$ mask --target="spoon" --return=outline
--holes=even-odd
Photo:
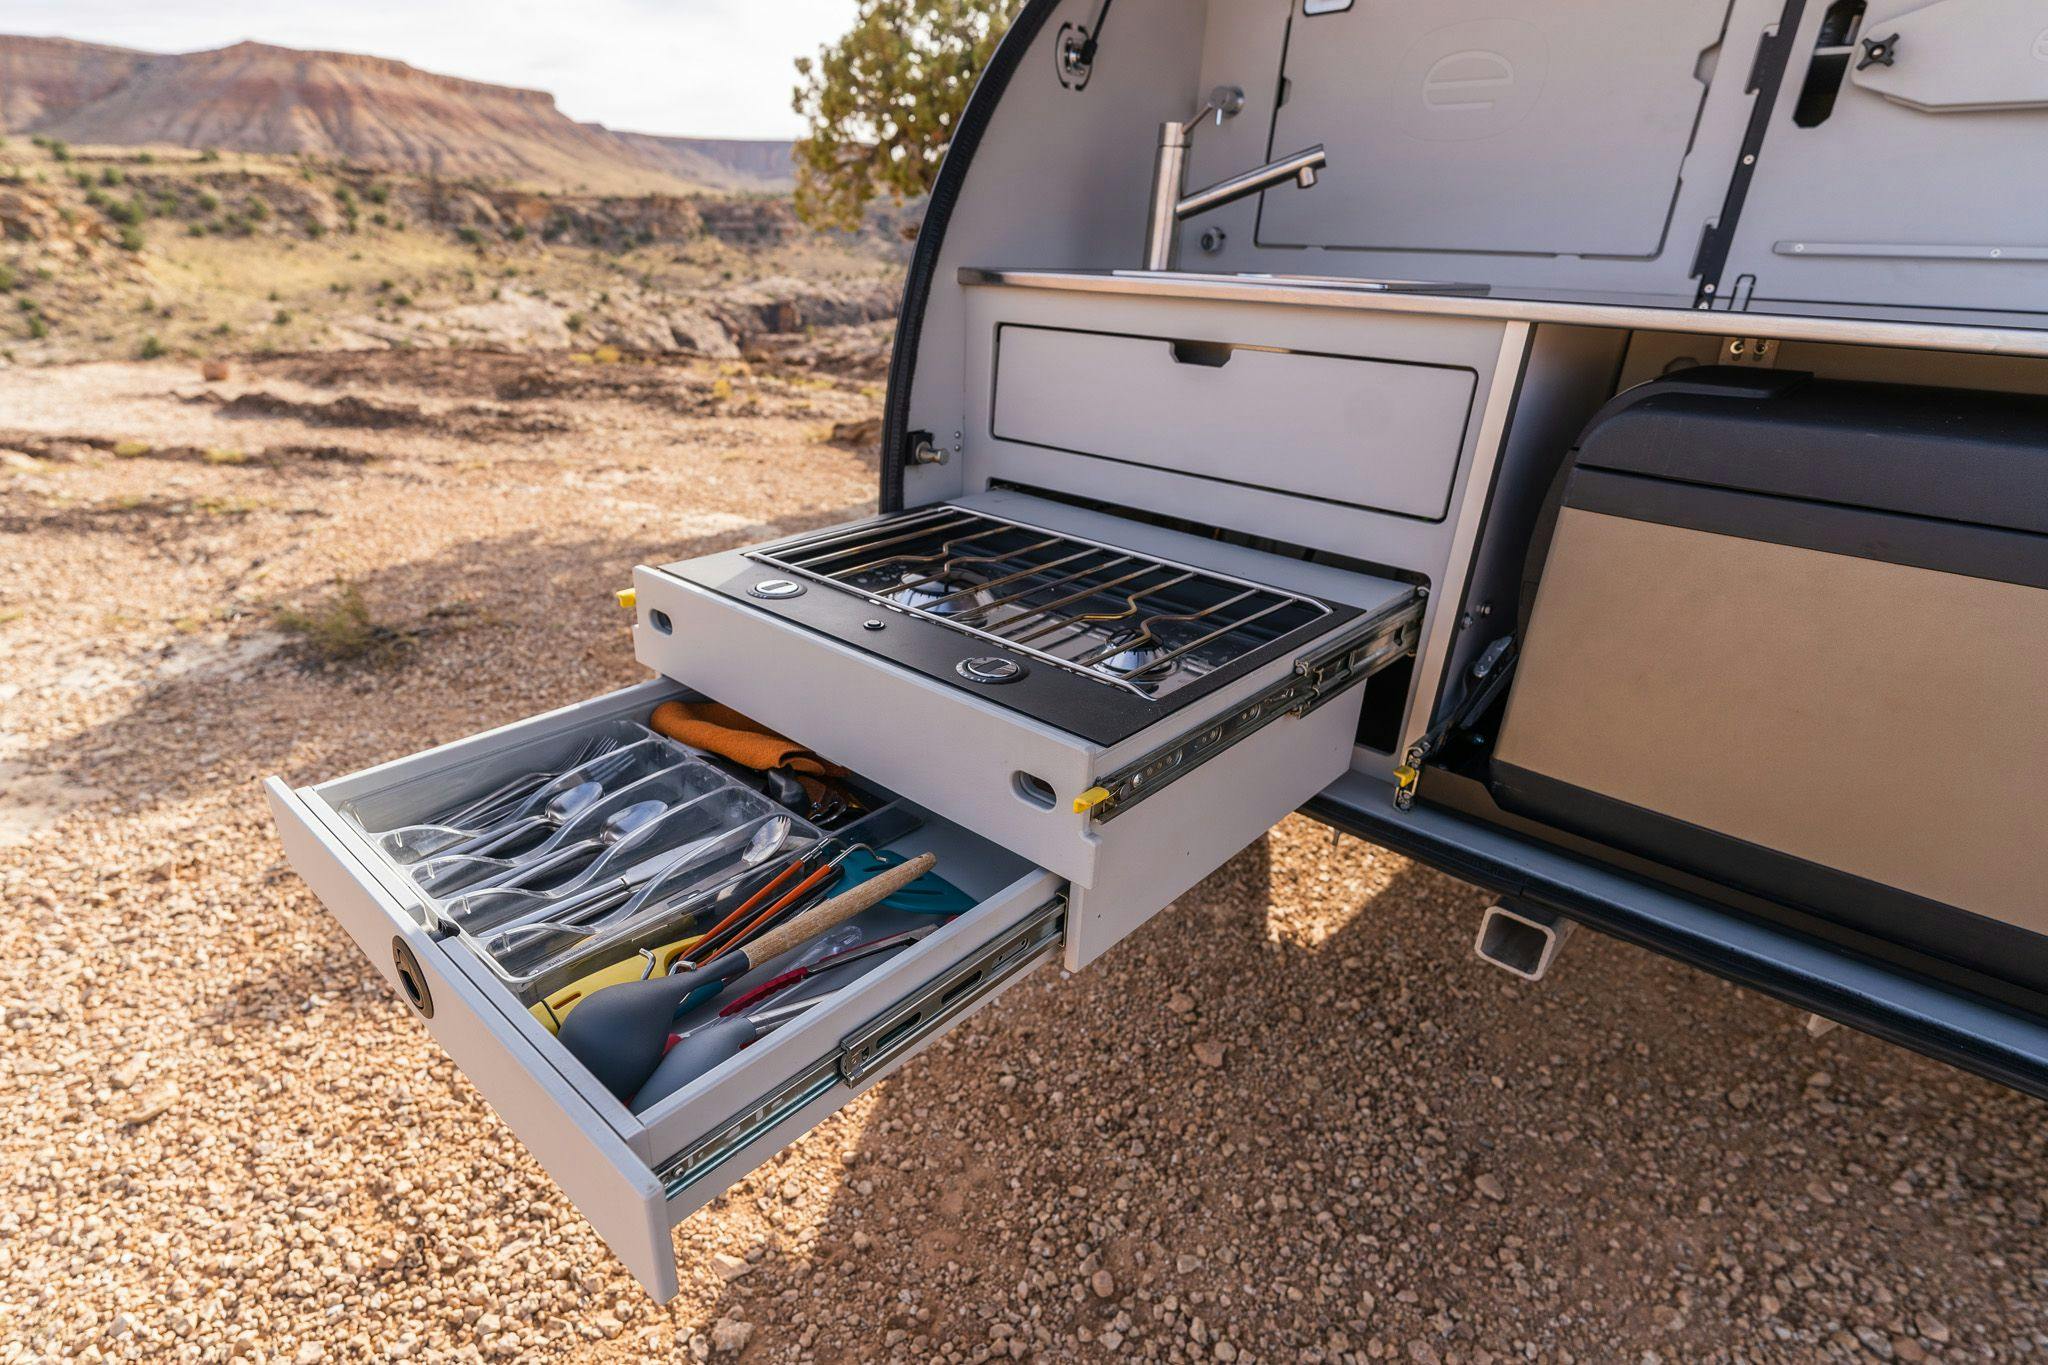
[[[561,826],[597,803],[605,794],[604,783],[591,780],[576,784],[553,798],[537,813],[484,832],[437,851],[435,857],[480,857],[491,853],[533,830]]]
[[[606,735],[589,742],[566,768],[532,772],[516,778],[458,809],[429,821],[434,826],[474,829],[515,810],[521,802],[561,776],[565,776],[618,748],[622,742],[618,737]]]
[[[618,845],[649,827],[672,808],[666,800],[652,799],[624,806],[608,815],[595,835],[565,845],[523,866],[514,861],[511,872],[496,875],[477,885],[476,889],[524,886],[542,878],[556,869],[594,850],[602,850]]]

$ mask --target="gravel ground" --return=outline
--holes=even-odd
[[[1407,860],[1292,819],[1080,977],[1041,972],[678,1230],[683,1296],[651,1305],[282,861],[256,781],[323,778],[634,681],[640,674],[609,596],[635,562],[703,552],[860,513],[873,495],[872,460],[824,441],[830,425],[872,415],[873,391],[808,374],[485,357],[277,360],[219,385],[167,364],[0,371],[0,748],[0,1095],[0,1359],[1098,1359],[1314,1361],[2009,1359],[2048,1350],[2041,1112],[2034,1103],[1841,1029],[1812,1039],[1793,1010],[1586,934],[1545,985],[1525,987],[1469,959],[1481,896]],[[382,665],[323,665],[273,625],[276,606],[317,602],[338,580],[357,585],[389,648]]]

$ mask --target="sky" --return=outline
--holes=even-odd
[[[856,0],[503,0],[0,0],[0,33],[53,35],[156,51],[196,51],[250,39],[294,47],[360,52],[398,58],[422,69],[480,80],[548,90],[570,116],[629,131],[720,137],[793,137],[802,129],[790,106],[796,56],[811,54],[851,26]]]

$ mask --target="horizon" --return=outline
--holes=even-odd
[[[140,0],[0,0],[0,33],[173,55],[214,51],[248,42],[286,49],[395,60],[429,74],[547,93],[569,118],[619,131],[666,137],[775,142],[801,137],[803,126],[790,106],[797,79],[794,62],[840,36],[854,17],[854,0],[782,0],[770,7],[739,0],[590,0],[574,26],[534,0],[439,0],[400,8],[393,0],[370,0],[342,11],[278,16],[261,0],[231,0],[222,4],[148,4]]]

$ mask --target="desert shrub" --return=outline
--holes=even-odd
[[[275,619],[280,629],[296,637],[302,650],[313,660],[334,665],[357,663],[380,664],[394,662],[412,642],[404,632],[373,617],[359,585],[343,584],[327,599],[305,609],[279,608]]]

